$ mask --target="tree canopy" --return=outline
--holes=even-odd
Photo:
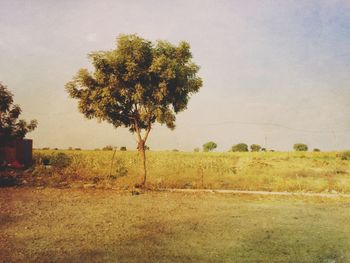
[[[19,105],[14,104],[13,95],[8,89],[5,85],[0,82],[0,142],[4,142],[13,139],[20,139],[25,137],[27,133],[33,131],[37,126],[37,121],[33,120],[28,123],[22,119],[18,119],[21,113],[21,109]]]
[[[293,147],[295,151],[308,151],[308,146],[306,144],[302,143],[295,143]]]
[[[176,46],[166,41],[157,41],[155,44],[134,34],[132,35],[120,35],[117,39],[116,49],[105,51],[92,52],[89,56],[95,70],[91,73],[86,69],[81,69],[73,79],[65,85],[70,96],[79,100],[79,110],[89,119],[96,118],[101,121],[107,121],[115,127],[123,126],[136,133],[138,142],[138,149],[144,154],[144,147],[153,124],[157,122],[165,125],[171,129],[175,129],[175,115],[186,109],[190,96],[199,91],[203,81],[197,75],[199,68],[192,60],[189,43],[181,42]],[[142,138],[141,131],[145,132]]]
[[[206,152],[212,151],[217,148],[217,144],[215,142],[211,141],[208,142],[204,144],[203,145],[203,151]]]
[[[263,148],[259,145],[257,144],[254,144],[250,145],[250,148],[252,152],[258,152]]]
[[[238,144],[237,144],[233,146],[232,145],[231,151],[236,152],[248,152],[248,145],[244,143],[240,143]]]
[[[175,127],[175,114],[186,109],[190,94],[197,93],[202,84],[202,79],[196,76],[199,67],[191,61],[190,45],[182,41],[177,47],[165,41],[158,41],[156,45],[136,35],[120,35],[117,40],[117,48],[113,50],[93,52],[89,56],[95,69],[94,73],[82,68],[71,82],[66,83],[66,89],[73,98],[79,99],[79,110],[88,118],[94,118],[107,121],[117,127],[123,126],[128,128],[133,132],[150,129],[151,125],[156,121],[172,129]]]

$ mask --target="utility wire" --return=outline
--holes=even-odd
[[[199,126],[197,127],[204,126],[209,126],[230,125],[248,125],[261,126],[265,126],[276,127],[299,132],[312,133],[319,133],[334,134],[334,132],[339,133],[345,133],[350,132],[350,129],[340,130],[335,130],[333,129],[331,130],[328,128],[317,130],[311,130],[305,129],[295,128],[280,124],[276,123],[253,122],[232,121],[223,121],[223,122],[195,124],[191,125],[188,125],[181,127],[183,125],[179,125],[181,129],[182,128],[187,128],[191,126]]]
[[[190,124],[178,124],[177,127],[180,128],[197,127],[206,126],[239,125],[251,125],[256,126],[275,127],[294,131],[307,133],[324,134],[344,133],[346,133],[350,132],[350,129],[336,130],[335,130],[333,125],[331,129],[329,128],[323,128],[319,130],[311,130],[291,127],[289,126],[277,123],[261,122],[256,122],[234,121],[223,121],[221,122],[204,123]],[[26,113],[29,113],[35,115],[55,115],[72,114],[72,112],[68,111],[66,111],[50,113],[45,112],[37,113],[26,111]]]

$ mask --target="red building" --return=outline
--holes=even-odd
[[[5,164],[9,164],[10,166],[19,167],[21,166],[26,167],[30,166],[32,163],[32,140],[28,139],[16,139],[12,140],[3,142],[0,142],[0,165]]]

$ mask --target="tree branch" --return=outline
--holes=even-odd
[[[141,131],[138,124],[138,108],[136,103],[133,105],[135,106],[135,110],[134,115],[136,115],[132,118],[134,122],[135,128],[137,135],[138,141],[139,143],[142,139],[141,135]]]
[[[147,129],[143,140],[145,141],[143,142],[146,142],[149,134],[151,130],[151,124],[149,124]]]
[[[137,120],[135,119],[134,118],[134,123],[137,136],[138,140],[139,143],[142,139],[140,132],[140,130],[138,126]]]

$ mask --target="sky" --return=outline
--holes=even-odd
[[[190,151],[208,141],[215,141],[218,145],[217,151],[227,151],[232,145],[242,142],[249,144],[257,143],[268,149],[280,151],[292,150],[294,143],[307,143],[310,149],[318,148],[324,151],[350,149],[350,2],[333,0],[301,1],[283,0],[189,1],[165,0],[161,1],[111,0],[100,1],[0,0],[0,81],[8,87],[14,95],[15,102],[21,106],[23,111],[22,117],[27,120],[38,119],[38,128],[26,136],[33,139],[35,148],[47,147],[92,149],[110,145],[135,149],[136,145],[135,136],[124,128],[115,128],[109,124],[86,119],[77,109],[77,101],[70,98],[64,88],[80,68],[92,68],[86,55],[93,51],[114,49],[118,34],[136,34],[151,41],[166,40],[174,44],[185,41],[190,44],[194,62],[200,66],[199,76],[203,79],[203,88],[191,98],[187,110],[177,115],[176,129],[172,131],[158,124],[152,131],[147,144],[154,150],[168,150],[175,149]]]

